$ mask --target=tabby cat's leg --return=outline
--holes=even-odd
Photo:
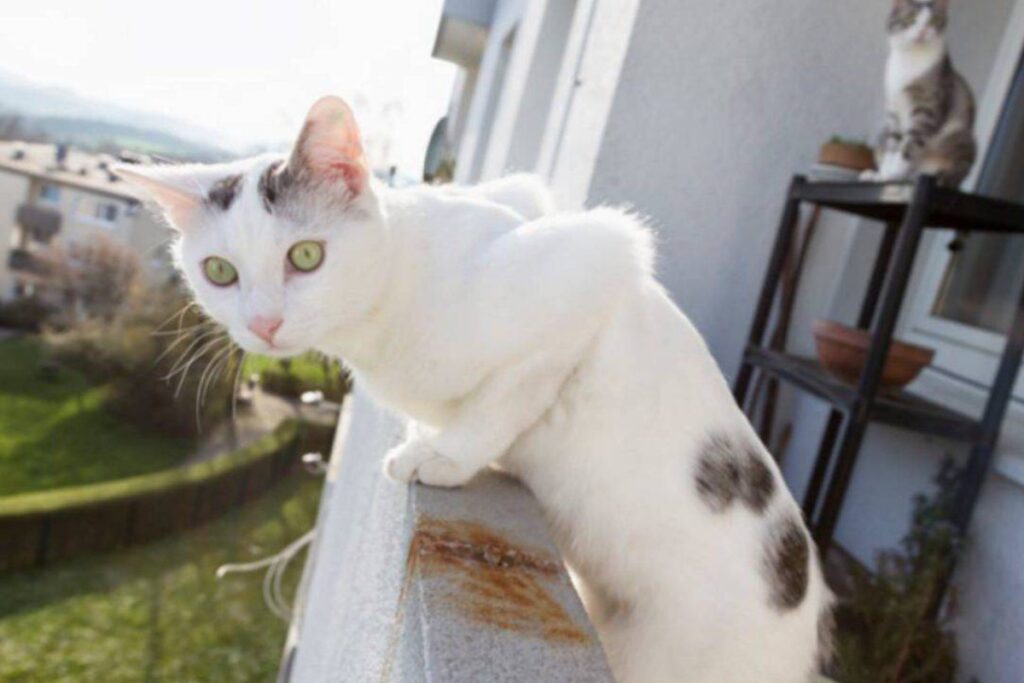
[[[954,188],[959,187],[969,174],[976,156],[976,143],[972,132],[959,127],[942,134],[929,144],[922,156],[917,171],[918,173],[936,175],[938,185]]]
[[[938,115],[935,107],[928,104],[916,104],[912,111],[909,124],[898,145],[898,153],[889,156],[881,172],[885,180],[893,181],[908,180],[913,176],[929,143],[935,136],[938,131]]]
[[[871,169],[863,171],[860,176],[860,180],[869,181],[884,180],[883,171],[891,163],[890,156],[898,155],[902,136],[899,127],[898,117],[892,112],[887,112],[885,125],[876,145],[875,158],[877,169]]]

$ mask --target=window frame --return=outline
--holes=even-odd
[[[955,236],[952,230],[928,231],[922,242],[917,269],[906,299],[907,311],[899,330],[901,338],[936,349],[936,357],[931,370],[949,380],[982,388],[990,387],[1006,342],[1006,335],[934,315],[934,310],[951,257],[948,246]],[[1024,0],[1017,0],[1012,12],[983,95],[979,102],[976,131],[982,154],[965,186],[973,190],[977,188],[981,171],[996,139],[998,126],[1019,69],[1024,69]],[[1017,378],[1013,401],[1024,408],[1024,375]],[[1013,292],[1012,297],[1016,300],[1019,292]]]

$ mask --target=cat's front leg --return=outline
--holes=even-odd
[[[402,482],[417,481],[427,485],[446,487],[461,486],[505,453],[520,434],[534,424],[555,400],[558,390],[571,368],[568,364],[556,361],[546,355],[539,354],[520,363],[497,371],[461,403],[453,419],[435,433],[428,435],[420,433],[390,451],[385,458],[384,471],[388,477]]]
[[[898,157],[903,138],[900,128],[899,117],[892,111],[886,113],[885,127],[879,137],[878,143],[875,154],[877,169],[869,169],[862,172],[859,177],[861,181],[882,181],[893,180],[892,176],[898,169],[893,168],[893,158]]]

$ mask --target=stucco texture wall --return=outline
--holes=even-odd
[[[818,146],[831,135],[867,136],[880,106],[884,53],[875,48],[883,31],[888,2],[748,1],[644,0],[640,7],[588,195],[590,203],[629,203],[652,218],[661,235],[659,271],[674,297],[699,328],[728,376],[735,373],[790,175],[813,162]]]
[[[28,194],[29,182],[24,176],[0,170],[0,300],[10,295],[14,283],[12,275],[8,267],[8,254],[13,242],[16,223],[16,214],[18,206],[24,202]]]
[[[735,373],[763,275],[789,176],[811,164],[819,144],[831,135],[873,137],[882,113],[882,77],[887,46],[883,27],[890,1],[826,2],[807,0],[779,3],[740,1],[642,0],[588,194],[589,203],[629,203],[652,218],[661,235],[660,275],[676,300],[704,334],[727,375]],[[985,683],[1019,683],[1024,666],[1019,645],[1024,641],[1024,488],[1001,474],[994,474],[985,489],[958,579],[962,591],[958,624],[962,681],[974,676]],[[875,425],[869,431],[837,532],[838,542],[868,563],[878,549],[893,546],[906,530],[912,495],[927,489],[943,454],[965,455],[961,446]],[[797,320],[827,316],[852,317],[872,256],[876,230],[830,215],[819,230]],[[981,98],[1015,0],[954,5],[951,33],[953,57]],[[786,457],[785,473],[797,496],[801,495],[827,412],[821,402],[802,397],[791,418],[795,428]],[[799,343],[806,347],[810,337],[796,329]]]

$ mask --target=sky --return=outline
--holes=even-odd
[[[172,116],[219,131],[223,146],[237,150],[255,144],[281,146],[294,137],[311,103],[324,94],[340,95],[351,103],[364,134],[378,141],[375,163],[397,163],[404,173],[419,176],[428,135],[446,110],[456,67],[430,57],[443,0],[176,0],[170,3],[133,0],[0,0],[0,69],[42,84],[69,88],[83,95]],[[391,140],[389,151],[382,149],[381,140]]]

